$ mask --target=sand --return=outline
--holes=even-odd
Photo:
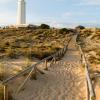
[[[38,74],[37,79],[38,80],[30,80],[30,78],[23,88],[24,89],[19,92],[20,93],[16,93],[16,91],[21,82],[25,79],[25,77],[21,77],[14,80],[9,84],[10,88],[11,91],[15,100],[86,100],[86,87],[84,71],[81,66],[80,60],[80,56],[79,52],[75,46],[75,36],[74,36],[70,44],[67,52],[63,58],[55,64],[52,64],[48,71],[45,71],[45,74],[41,75],[42,74]],[[41,66],[43,66],[42,64]],[[49,67],[49,64],[48,65]]]
[[[100,77],[98,78],[96,78],[95,83],[95,90],[96,96],[96,100],[100,100]]]

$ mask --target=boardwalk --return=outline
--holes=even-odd
[[[68,50],[63,58],[59,61],[52,65],[53,66],[49,68],[49,71],[46,71],[44,75],[40,75],[40,73],[37,77],[39,78],[36,80],[29,80],[25,85],[22,91],[19,92],[21,93],[16,94],[14,93],[20,83],[17,82],[22,82],[23,78],[24,77],[15,80],[15,81],[12,82],[13,86],[10,86],[11,89],[14,96],[15,100],[86,100],[86,89],[85,78],[84,71],[81,66],[80,60],[80,56],[79,52],[75,46],[75,40],[76,40],[75,36],[74,36],[69,45]],[[21,81],[18,81],[19,80]]]

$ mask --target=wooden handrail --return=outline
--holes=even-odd
[[[82,49],[80,45],[77,46],[79,46],[79,50],[82,56],[82,63],[85,67],[86,76],[86,80],[88,84],[89,92],[90,96],[90,100],[95,100],[95,94],[94,89],[92,83],[92,79],[91,81],[89,70],[89,66],[86,59],[84,52],[83,53]]]
[[[28,79],[31,75],[35,67],[33,67],[24,81],[19,87],[17,90],[17,94],[24,85],[27,81]]]
[[[65,53],[69,43],[71,41],[72,37],[68,40],[68,42],[66,46],[63,46],[65,47],[59,50],[59,51],[54,54],[50,56],[45,58],[33,65],[32,65],[24,70],[18,74],[11,77],[1,82],[1,84],[6,84],[10,81],[16,78],[25,74],[25,73],[30,71],[30,70],[43,62],[45,62],[45,60],[48,60],[57,56],[59,53],[60,52],[63,50],[64,52]]]

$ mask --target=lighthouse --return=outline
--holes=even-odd
[[[25,26],[26,24],[26,4],[25,0],[18,0],[18,6],[17,19],[17,25],[20,26]]]

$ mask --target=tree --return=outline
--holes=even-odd
[[[29,29],[37,29],[38,27],[38,26],[30,24],[26,27]]]
[[[50,29],[50,26],[46,24],[41,24],[39,27],[39,28],[44,29]]]
[[[80,30],[85,29],[85,27],[81,25],[80,25],[75,28],[77,29],[82,29]]]
[[[60,33],[69,33],[69,30],[66,28],[62,28],[61,30],[60,28]]]

